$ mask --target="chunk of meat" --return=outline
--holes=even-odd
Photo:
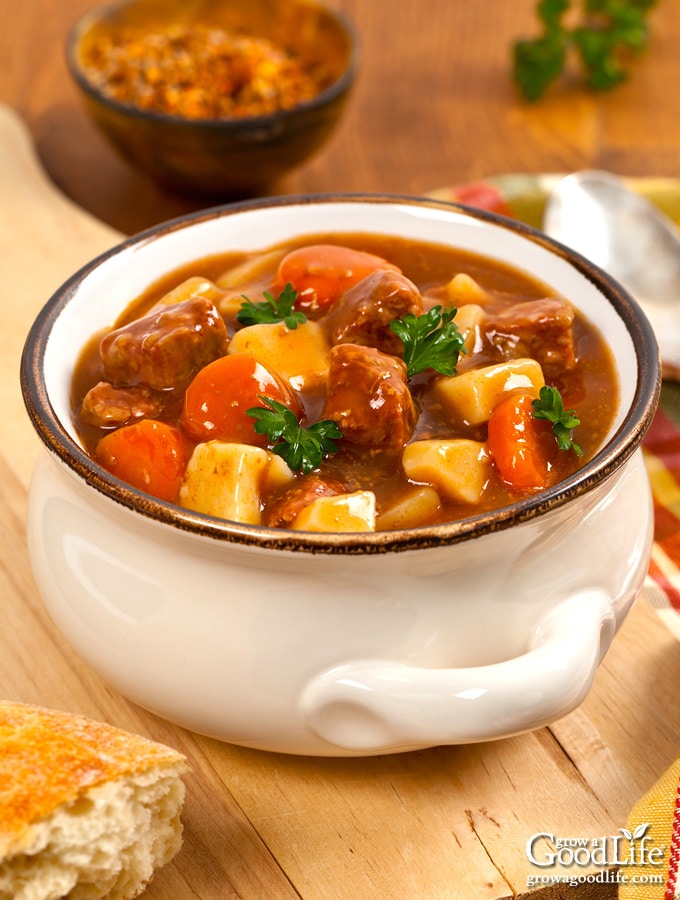
[[[135,320],[110,332],[100,343],[100,354],[106,379],[118,386],[144,385],[160,390],[186,388],[196,373],[207,364],[226,354],[228,342],[226,327],[213,302],[206,297],[194,296],[188,300],[156,310],[147,316]]]
[[[331,349],[327,395],[323,417],[335,421],[339,426],[346,441],[363,446],[395,449],[403,447],[412,436],[417,420],[417,414],[407,382],[406,367],[403,361],[372,348],[353,344],[339,344]]]
[[[423,300],[418,288],[401,273],[384,269],[379,269],[370,274],[336,300],[324,323],[332,344],[347,343],[374,347],[385,353],[400,356],[403,352],[403,345],[400,339],[390,328],[391,321],[409,314],[420,316],[423,311]]]
[[[547,380],[553,379],[576,364],[573,333],[574,309],[564,300],[556,296],[532,300],[528,300],[489,311],[484,328],[491,343],[500,350],[504,358],[515,358],[532,357],[539,362]]]
[[[288,488],[270,504],[265,509],[263,515],[263,523],[270,527],[289,528],[303,509],[320,497],[336,496],[346,492],[345,486],[340,482],[322,478],[316,474],[298,477],[292,486]]]
[[[164,407],[164,398],[152,389],[142,386],[123,388],[116,387],[105,381],[101,381],[88,391],[83,400],[80,415],[83,422],[100,427],[118,427],[143,418],[157,418]]]

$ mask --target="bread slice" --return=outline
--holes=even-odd
[[[0,702],[0,900],[56,900],[65,896],[73,900],[95,900],[103,897],[120,900],[137,897],[147,885],[155,870],[169,861],[180,848],[183,836],[180,815],[184,800],[183,773],[188,769],[183,755],[173,749],[82,716],[14,702]]]

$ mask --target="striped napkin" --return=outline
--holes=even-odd
[[[651,790],[641,798],[630,813],[625,831],[636,854],[636,863],[633,874],[629,875],[626,882],[620,882],[618,888],[618,900],[680,900],[680,758],[678,758]]]
[[[643,451],[653,493],[655,514],[654,527],[654,541],[650,566],[644,589],[644,595],[655,608],[671,630],[680,638],[680,383],[665,381],[662,387],[661,402],[650,428],[644,440]]]

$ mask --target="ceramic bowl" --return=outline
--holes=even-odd
[[[304,161],[327,140],[338,121],[355,78],[358,56],[357,34],[348,20],[340,13],[312,0],[132,0],[89,10],[73,27],[67,41],[67,63],[90,116],[113,146],[128,161],[166,187],[189,195],[228,199],[253,196],[266,190],[276,179]],[[232,118],[192,119],[143,109],[109,98],[91,81],[83,65],[84,54],[104,36],[116,36],[127,27],[156,30],[172,24],[190,26],[196,24],[216,26],[235,32],[242,31],[277,42],[312,64],[322,63],[333,81],[314,98],[293,107],[265,115]]]
[[[112,687],[142,706],[190,729],[230,742],[267,750],[314,755],[366,755],[499,738],[542,726],[572,710],[587,695],[598,666],[644,581],[652,539],[652,505],[640,444],[657,404],[660,379],[657,347],[646,319],[625,291],[583,259],[519,223],[449,204],[408,198],[357,195],[291,198],[235,204],[165,223],[128,240],[79,270],[46,304],[28,335],[22,362],[22,385],[28,412],[44,446],[30,490],[28,540],[36,583],[56,624],[77,651]],[[555,487],[497,511],[441,526],[364,534],[313,534],[230,523],[157,501],[126,486],[93,463],[81,449],[71,422],[69,388],[75,356],[91,334],[112,323],[128,302],[172,267],[225,250],[257,251],[290,237],[327,232],[330,222],[335,232],[386,233],[470,249],[526,270],[564,294],[606,335],[616,361],[621,394],[612,429],[598,452],[581,470]]]

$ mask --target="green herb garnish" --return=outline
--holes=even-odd
[[[276,300],[268,291],[263,293],[264,301],[253,303],[247,296],[243,295],[244,301],[237,315],[237,319],[242,325],[265,324],[271,324],[283,321],[290,330],[295,330],[298,324],[304,323],[307,319],[305,313],[298,311],[293,311],[293,306],[298,295],[291,283],[287,283]]]
[[[404,343],[404,359],[409,377],[430,368],[444,375],[453,375],[460,355],[464,350],[464,336],[458,329],[453,319],[457,311],[454,307],[443,310],[439,304],[421,316],[410,314],[390,322],[390,328]]]
[[[562,398],[558,389],[553,387],[543,386],[540,391],[539,398],[534,400],[532,404],[534,418],[547,420],[553,423],[552,428],[559,448],[563,450],[573,449],[578,456],[582,455],[582,448],[572,439],[572,430],[580,424],[580,420],[577,416],[575,410],[565,410]]]
[[[337,453],[338,448],[333,440],[342,438],[342,433],[337,423],[331,420],[322,420],[307,427],[301,426],[294,412],[283,404],[266,396],[259,396],[260,400],[266,404],[268,408],[254,407],[247,409],[246,414],[255,420],[254,429],[259,434],[266,435],[272,444],[272,452],[283,458],[291,469],[307,474],[320,466],[325,455]]]
[[[556,80],[565,68],[569,55],[573,52],[580,61],[587,86],[595,90],[607,90],[625,80],[628,75],[624,62],[626,52],[639,52],[646,47],[649,32],[647,14],[658,0],[582,0],[578,3],[571,0],[539,0],[536,11],[543,28],[541,35],[534,39],[517,41],[513,46],[513,76],[522,94],[530,101],[538,100],[552,82]],[[580,17],[571,28],[564,21],[568,13],[573,18],[573,6],[580,6]]]

